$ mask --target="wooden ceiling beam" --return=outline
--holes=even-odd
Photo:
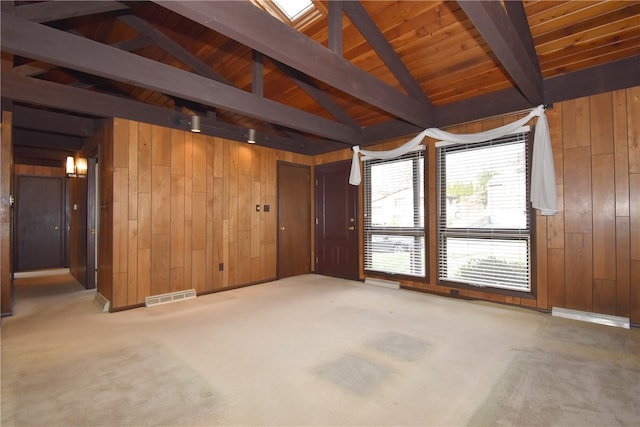
[[[174,111],[115,96],[71,87],[38,79],[27,77],[11,72],[3,72],[1,78],[1,91],[3,99],[9,99],[21,102],[107,118],[116,117],[177,129],[188,130],[187,124],[190,119],[188,115]],[[220,122],[213,117],[201,117],[202,130],[203,134],[239,141],[246,141],[246,129],[242,127]],[[309,154],[309,147],[294,142],[289,139],[267,134],[261,134],[257,144],[269,147],[304,154]]]
[[[426,127],[432,125],[433,111],[429,106],[406,95],[366,72],[317,42],[274,18],[249,2],[196,2],[154,1],[162,6],[224,35],[342,91],[398,117],[415,124]]]
[[[137,32],[139,35],[148,37],[152,40],[163,50],[180,62],[190,68],[196,73],[200,75],[226,84],[231,86],[231,82],[215,71],[193,54],[162,32],[146,21],[134,15],[122,15],[118,19]]]
[[[13,110],[13,124],[15,127],[35,130],[38,131],[69,135],[80,137],[88,137],[94,134],[94,120],[88,118],[76,116],[50,111],[14,105]]]
[[[278,61],[271,59],[272,62],[284,73],[290,78],[317,103],[339,121],[349,126],[356,127],[360,127],[359,123],[350,116],[335,102],[323,91],[318,88],[307,76],[292,68]]]
[[[277,124],[350,144],[359,144],[361,140],[360,130],[263,98],[198,75],[105,45],[51,28],[24,20],[2,12],[1,43],[3,50],[19,55],[127,83],[241,114],[271,123]]]
[[[57,66],[39,61],[35,61],[29,63],[14,67],[13,71],[26,76],[34,76],[42,74],[58,67]],[[129,52],[145,48],[152,45],[153,41],[146,36],[136,37],[136,38],[113,43],[111,46],[122,50],[129,51]]]
[[[25,146],[37,148],[41,148],[58,150],[79,151],[83,145],[83,138],[77,136],[54,134],[47,132],[37,131],[32,129],[16,128],[13,132],[13,141],[14,145]]]
[[[128,9],[128,6],[122,3],[114,1],[48,1],[44,2],[24,5],[15,7],[13,13],[18,17],[32,21],[41,23],[82,16],[119,10]]]
[[[526,50],[528,56],[533,62],[536,69],[540,70],[540,67],[535,46],[529,25],[528,20],[524,6],[521,0],[504,1],[504,5],[508,15]],[[541,74],[540,75],[539,79],[542,79]]]
[[[549,104],[592,95],[624,89],[631,87],[640,86],[640,54],[636,56],[546,79],[543,83],[545,88],[544,103]],[[525,99],[517,89],[510,88],[454,103],[437,107],[437,126],[441,128],[529,109],[533,106]],[[383,123],[363,128],[363,145],[369,145],[387,140],[416,134],[423,130],[405,122],[397,121],[390,121]]]
[[[608,92],[640,85],[640,54],[631,57],[576,71],[544,80],[545,96],[545,103],[550,103]]]
[[[520,35],[523,29],[517,30],[512,20],[522,19],[516,15],[509,18],[500,1],[463,1],[459,0],[458,3],[477,29],[522,93],[532,105],[537,105],[543,102],[543,91],[541,70],[536,56],[533,56]],[[526,24],[521,22],[520,26]]]
[[[404,89],[411,97],[433,109],[433,105],[394,49],[377,26],[360,2],[354,1],[346,1],[343,6],[345,12],[351,21],[353,23],[382,60]]]
[[[328,48],[338,56],[343,56],[343,35],[342,22],[343,2],[339,0],[330,1],[328,5]]]

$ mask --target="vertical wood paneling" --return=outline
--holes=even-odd
[[[629,161],[629,173],[634,174],[640,174],[640,120],[638,119],[640,116],[640,86],[626,90],[627,103],[628,139]]]
[[[8,111],[2,111],[2,127],[0,133],[0,193],[2,196],[0,199],[0,310],[1,314],[6,314],[11,313],[12,309],[11,242],[10,234],[11,232],[11,209],[7,195],[11,193],[12,157],[12,113]]]
[[[178,291],[184,289],[184,276],[185,218],[185,145],[184,132],[172,130],[171,135],[171,176],[170,199],[170,226],[171,230],[170,234],[171,244],[170,252],[171,280],[170,288],[171,292]]]
[[[627,120],[629,159],[629,189],[630,197],[629,210],[630,232],[630,316],[631,320],[640,323],[640,119],[640,87],[635,87],[627,90]]]
[[[127,305],[134,305],[140,302],[138,299],[138,290],[139,292],[138,283],[139,283],[138,276],[138,239],[137,220],[128,220],[128,245],[127,252],[128,256],[127,263]]]
[[[615,223],[615,194],[614,159],[612,154],[600,154],[592,157],[593,184],[593,228],[594,250],[594,278],[615,280],[615,236],[616,232]]]
[[[615,168],[615,186],[616,216],[620,217],[629,215],[629,152],[628,141],[627,118],[627,100],[625,90],[620,90],[613,93],[613,118],[614,122],[613,126],[614,138]]]
[[[565,233],[569,232],[574,233],[591,233],[592,229],[592,212],[593,206],[591,180],[591,158],[589,146],[588,147],[574,148],[565,150],[564,157],[564,169],[565,173],[564,188],[564,217]]]
[[[592,310],[593,285],[592,264],[592,235],[585,233],[567,233],[565,239],[565,264],[572,266],[571,273],[565,275],[565,303],[567,308],[588,311]]]
[[[547,260],[548,270],[547,274],[548,286],[548,303],[546,308],[550,309],[553,307],[566,307],[565,302],[566,301],[565,294],[565,252],[564,248],[560,249],[552,249],[554,248],[548,250],[548,256]]]
[[[613,135],[613,116],[612,93],[602,93],[604,94],[595,95],[589,98],[590,112],[590,134],[591,150],[593,155],[604,154],[610,154],[614,152]]]
[[[192,288],[192,236],[193,232],[192,219],[193,197],[193,178],[192,174],[193,158],[192,133],[185,133],[184,136],[184,222],[184,241],[183,245],[184,261],[184,289]]]
[[[114,193],[113,204],[113,271],[114,277],[113,304],[116,306],[128,306],[128,293],[127,288],[128,280],[127,276],[128,268],[128,250],[129,246],[128,231],[128,170],[125,168],[114,168],[113,175],[113,189]],[[123,150],[115,150],[116,153]]]
[[[536,249],[535,253],[536,269],[536,291],[537,301],[534,306],[543,308],[547,308],[548,298],[548,280],[547,273],[548,269],[547,260],[547,219],[545,216],[537,215],[536,220]]]
[[[630,224],[630,269],[630,318],[640,323],[640,173],[634,173],[630,175],[629,185],[631,197],[630,204],[630,214],[629,218]],[[640,127],[640,123],[635,125]],[[640,155],[639,152],[634,155]]]
[[[590,147],[590,127],[589,98],[585,97],[563,102],[562,111],[563,146],[564,150],[581,147]]]
[[[99,197],[100,201],[99,218],[99,236],[98,243],[99,247],[97,292],[111,302],[110,308],[114,309],[113,298],[113,287],[114,282],[113,269],[113,236],[114,230],[112,206],[113,196],[113,147],[114,143],[113,132],[113,121],[104,124],[94,135],[95,143],[99,148]]]
[[[206,202],[207,210],[206,217],[207,223],[206,236],[214,236],[214,219],[215,215],[214,204],[214,178],[213,174],[214,168],[214,152],[213,145],[216,139],[208,136],[206,146],[206,157],[207,161],[206,174],[206,190],[207,198]],[[217,265],[218,263],[214,255],[214,238],[208,238],[206,248],[206,287],[208,291],[215,290],[214,278],[215,271],[218,271]]]
[[[630,279],[630,241],[629,220],[628,216],[616,217],[616,311],[616,315],[624,317],[629,317]]]
[[[138,140],[137,191],[137,228],[138,234],[137,238],[138,250],[137,255],[138,267],[137,276],[138,298],[137,303],[143,303],[146,297],[152,295],[151,290],[151,246],[152,234],[151,230],[152,212],[152,151],[151,147],[153,136],[153,130],[151,125],[143,123],[138,123]],[[134,178],[130,174],[130,179]]]

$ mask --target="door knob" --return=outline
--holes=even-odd
[[[353,226],[350,226],[349,225],[348,230],[352,231],[355,230],[355,227]]]
[[[284,225],[283,227],[282,225],[280,228],[281,231],[284,231],[285,229]]]
[[[54,226],[54,230],[60,230],[60,227],[58,226]]]

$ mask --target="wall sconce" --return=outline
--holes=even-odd
[[[191,128],[190,130],[195,133],[200,133],[201,131],[201,120],[200,116],[196,115],[195,115],[191,117]]]
[[[87,159],[83,158],[73,159],[75,158],[71,156],[67,156],[65,169],[68,177],[74,177],[85,178],[87,174]]]
[[[255,129],[250,128],[248,132],[248,137],[247,142],[250,144],[255,144],[256,142],[256,133]]]

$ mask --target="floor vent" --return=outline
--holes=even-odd
[[[94,299],[95,304],[103,311],[101,312],[109,312],[110,307],[110,303],[103,295],[98,292],[96,292]]]
[[[588,322],[611,326],[630,329],[630,320],[627,318],[609,315],[581,311],[555,307],[552,307],[552,314],[553,316]]]
[[[393,289],[400,289],[400,283],[396,281],[391,281],[382,279],[372,278],[366,278],[365,281],[365,285],[371,285],[383,287]]]
[[[196,298],[196,292],[194,288],[189,290],[181,291],[159,295],[151,296],[145,298],[145,303],[146,307],[157,305],[165,304],[184,300]]]

